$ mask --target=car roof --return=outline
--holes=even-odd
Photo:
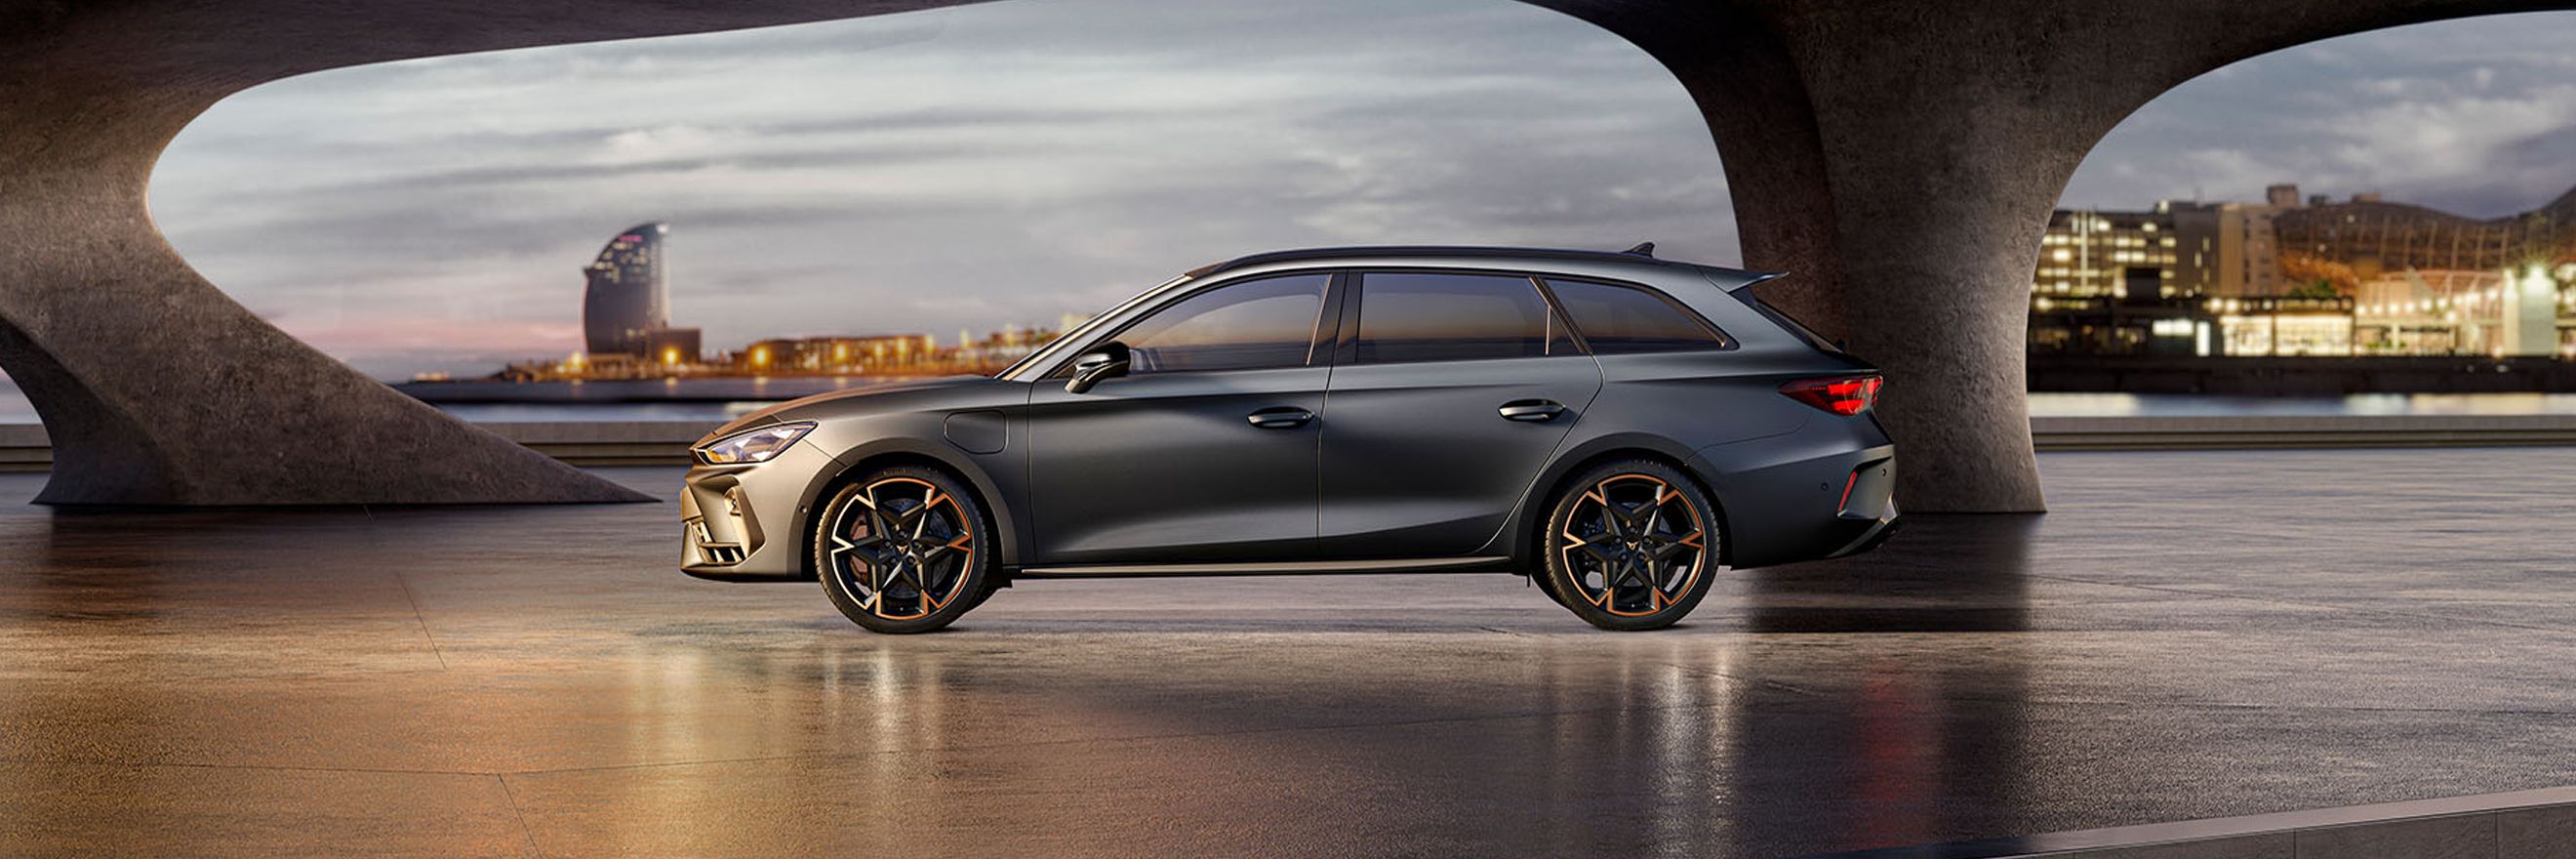
[[[1563,261],[1699,271],[1727,288],[1778,277],[1779,273],[1767,273],[1654,258],[1646,252],[1541,248],[1425,245],[1421,246],[1349,246],[1283,250],[1247,255],[1205,266],[1187,273],[1194,279],[1252,266],[1291,262],[1376,261],[1394,258],[1438,258],[1453,264],[1488,264],[1507,269],[1533,261]]]

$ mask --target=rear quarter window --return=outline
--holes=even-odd
[[[1547,279],[1547,285],[1574,326],[1595,354],[1607,355],[1726,349],[1731,343],[1717,328],[1668,297],[1639,287],[1571,280]]]

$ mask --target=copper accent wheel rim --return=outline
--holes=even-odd
[[[1603,479],[1584,491],[1566,517],[1558,551],[1577,597],[1608,614],[1624,617],[1652,616],[1673,607],[1691,591],[1709,561],[1708,533],[1703,515],[1691,498],[1664,480],[1644,474],[1622,474]]]
[[[972,521],[956,498],[928,481],[910,477],[888,477],[858,488],[841,508],[831,526],[825,560],[837,584],[857,605],[878,617],[890,620],[909,620],[923,618],[956,602],[966,587],[976,550]]]

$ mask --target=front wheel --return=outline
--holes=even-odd
[[[814,546],[816,569],[832,602],[847,618],[874,632],[899,634],[927,632],[947,626],[987,597],[994,562],[989,544],[989,520],[975,498],[952,477],[930,468],[904,466],[882,469],[840,488],[819,511]]]
[[[1676,469],[1652,460],[1630,460],[1604,464],[1580,475],[1563,489],[1552,504],[1544,545],[1545,576],[1562,604],[1589,624],[1608,630],[1637,631],[1665,628],[1688,614],[1709,591],[1722,544],[1714,506],[1694,483]]]

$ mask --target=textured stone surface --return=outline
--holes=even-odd
[[[1598,634],[1508,576],[1037,581],[999,595],[948,633],[904,638],[868,636],[836,615],[813,585],[719,585],[680,577],[670,505],[295,512],[63,513],[17,505],[42,478],[0,474],[0,855],[344,855],[779,856],[900,851],[905,856],[1778,856],[2559,786],[2576,756],[2576,615],[2564,557],[2531,542],[2576,529],[2576,506],[2532,503],[2561,491],[2576,449],[2042,455],[2057,510],[2046,517],[1926,517],[1873,556],[1731,574],[1685,626],[1659,634]],[[656,495],[676,491],[676,469],[609,472]],[[2507,843],[2527,846],[2555,823],[2534,818]]]
[[[145,188],[154,159],[181,127],[218,99],[249,86],[306,71],[425,55],[868,15],[946,3],[790,0],[745,4],[579,2],[333,3],[293,0],[205,3],[164,0],[107,4],[0,0],[0,364],[32,399],[57,446],[55,478],[37,499],[46,503],[187,505],[329,503],[554,502],[640,500],[633,493],[547,459],[404,397],[276,330],[201,278],[162,240],[147,212]]]
[[[2571,6],[2566,0],[2160,0],[2108,3],[2030,0],[1822,2],[1787,0],[1687,3],[1650,0],[1530,0],[1598,23],[1649,51],[1679,78],[1706,114],[1729,181],[1749,268],[1794,271],[1764,293],[1829,330],[1847,334],[1853,351],[1883,366],[1890,379],[1879,412],[1903,448],[1899,502],[1915,511],[2036,511],[2044,506],[2024,419],[2024,363],[2028,290],[2047,216],[2072,172],[2103,135],[2139,106],[2196,75],[2266,51],[2364,30],[2451,17]]]
[[[1899,499],[1916,511],[2035,511],[2043,507],[2022,401],[2026,288],[2047,214],[2068,176],[2098,139],[2132,110],[2189,77],[2261,52],[2359,30],[2470,15],[2569,6],[2568,0],[2172,0],[2079,4],[2047,0],[1808,2],[1801,0],[1530,0],[1593,21],[1637,43],[1676,73],[1706,115],[1727,170],[1750,266],[1796,271],[1775,297],[1848,338],[1892,379],[1880,411],[1906,452]],[[152,229],[142,192],[153,158],[182,125],[226,93],[305,71],[417,56],[859,16],[946,5],[950,0],[764,0],[728,3],[490,0],[422,4],[257,0],[221,4],[159,0],[104,4],[0,0],[0,364],[22,383],[62,445],[59,479],[42,497],[53,502],[232,503],[609,499],[618,493],[396,397],[258,320],[189,270]],[[291,455],[272,442],[284,426],[309,428]]]

